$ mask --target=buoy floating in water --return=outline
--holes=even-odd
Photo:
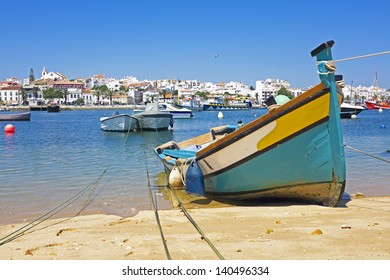
[[[218,118],[221,119],[223,118],[223,113],[221,112],[218,113]]]
[[[353,119],[357,118],[357,115],[353,114],[351,115],[351,119]]]
[[[382,108],[379,108],[378,112],[381,113],[383,112]]]
[[[15,127],[11,124],[7,124],[4,129],[4,132],[7,133],[14,133],[15,131]]]

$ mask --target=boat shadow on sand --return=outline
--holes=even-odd
[[[168,200],[174,209],[179,208],[181,202],[187,209],[195,209],[200,208],[204,209],[211,208],[234,207],[238,206],[241,207],[257,207],[261,206],[268,207],[277,207],[301,205],[319,205],[302,201],[302,202],[291,199],[292,200],[271,197],[269,198],[264,198],[245,200],[230,199],[212,195],[200,196],[194,194],[190,194],[183,188],[173,189],[165,185],[165,186],[160,185],[158,192],[167,200]],[[339,208],[343,208],[347,207],[347,203],[351,200],[350,194],[344,193],[342,197],[339,201],[336,207]]]

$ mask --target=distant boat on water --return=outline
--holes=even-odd
[[[31,115],[31,113],[29,112],[23,112],[19,113],[1,113],[0,116],[0,121],[30,121]]]
[[[145,111],[131,115],[137,119],[137,129],[142,130],[164,130],[170,128],[168,127],[173,127],[173,117],[172,113],[165,111],[161,111],[159,108],[158,103],[147,103],[146,106]]]
[[[316,56],[319,75],[321,83],[295,98],[273,109],[253,121],[242,126],[228,125],[212,128],[208,133],[180,142],[170,141],[153,149],[163,164],[167,173],[172,177],[182,178],[187,192],[219,199],[238,200],[242,199],[285,200],[306,202],[329,206],[336,206],[343,195],[346,181],[346,173],[344,149],[340,117],[339,94],[334,75],[335,69],[332,63],[331,48],[335,42],[329,41],[324,43],[311,52],[311,56]]]
[[[343,102],[340,107],[340,117],[344,119],[356,117],[358,114],[367,109],[362,106],[356,105],[354,105]]]
[[[128,114],[122,114],[116,113],[113,115],[108,117],[104,117],[100,118],[101,129],[104,131],[120,132],[124,132],[131,131],[135,130],[137,126],[137,119],[134,117]]]
[[[211,102],[203,103],[202,105],[203,111],[222,110],[245,110],[252,109],[252,104],[249,100],[249,102],[236,103],[230,102],[228,103],[220,101],[222,100],[218,100],[215,102]]]
[[[174,119],[178,119],[189,118],[193,117],[193,114],[191,110],[187,108],[182,107],[184,106],[170,104],[168,103],[163,103],[161,104],[164,109],[163,111],[166,111],[172,114]]]
[[[375,96],[374,100],[366,100],[365,103],[367,109],[372,110],[387,109],[385,110],[390,109],[390,106],[388,102],[383,100],[378,100],[378,80],[377,73],[375,73],[376,89],[376,98]]]
[[[365,101],[365,106],[366,104],[367,109],[372,110],[386,109],[386,110],[390,109],[390,104],[389,106],[388,102],[382,101],[383,102],[373,101]]]
[[[173,126],[173,116],[171,113],[164,111],[159,111],[157,103],[147,103],[145,110],[139,112],[131,115],[127,114],[123,114],[115,113],[113,116],[100,118],[101,129],[105,131],[109,131],[124,132],[141,130],[163,130]]]
[[[50,112],[59,112],[60,110],[60,105],[59,105],[55,103],[50,103],[47,107],[47,111]]]

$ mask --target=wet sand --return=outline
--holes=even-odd
[[[278,204],[259,206],[246,206],[199,208],[194,207],[188,211],[193,219],[224,259],[232,260],[390,260],[390,196],[353,198],[338,207],[331,208],[314,205],[294,205]],[[87,215],[66,219],[46,220],[22,236],[0,246],[0,260],[166,260],[167,256],[156,220],[154,211],[142,211],[135,216],[126,218],[109,215]],[[218,256],[210,247],[180,209],[159,210],[158,214],[169,253],[173,260],[218,260]],[[23,226],[24,224],[0,226],[0,239]]]

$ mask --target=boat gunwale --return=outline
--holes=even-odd
[[[132,116],[133,115],[125,114],[118,114],[120,115],[116,115],[105,117],[100,118],[100,122],[104,122],[105,121],[110,120],[121,117],[125,116],[135,119],[137,119]]]

